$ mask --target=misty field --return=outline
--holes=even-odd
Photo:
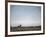
[[[10,31],[12,32],[21,31],[37,31],[41,30],[41,26],[34,26],[26,27],[22,27],[18,26],[20,27],[10,27]]]

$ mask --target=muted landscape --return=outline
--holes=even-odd
[[[31,26],[25,27],[21,27],[21,25],[17,27],[9,27],[12,29],[9,31],[13,32],[20,31],[36,31],[39,30],[37,31],[41,30],[41,26]]]
[[[10,30],[11,32],[22,31],[40,31],[41,29],[41,6],[35,6],[31,5],[33,6],[21,5],[10,5]]]

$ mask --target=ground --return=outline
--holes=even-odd
[[[10,27],[10,31],[12,32],[21,31],[37,31],[41,30],[41,26],[29,26],[31,27],[27,26],[29,27]]]

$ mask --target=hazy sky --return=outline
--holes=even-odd
[[[20,5],[11,5],[10,8],[10,22],[11,26],[17,26],[21,24],[23,26],[36,26],[41,25],[41,21],[40,23],[41,19],[41,7],[39,6],[26,6],[22,5],[24,6]]]

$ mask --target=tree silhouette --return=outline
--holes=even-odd
[[[20,23],[20,28],[22,26]]]
[[[17,27],[21,27],[22,25],[21,24]]]

